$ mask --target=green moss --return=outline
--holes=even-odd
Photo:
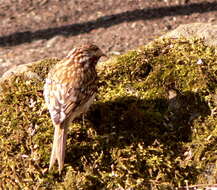
[[[37,62],[31,65],[30,70],[36,73],[41,79],[45,79],[48,72],[51,67],[59,61],[60,60],[56,58],[54,59],[46,59],[39,62]]]
[[[39,188],[52,189],[115,189],[119,188],[128,189],[174,189],[175,186],[184,185],[186,180],[189,184],[200,183],[216,183],[217,173],[216,165],[217,123],[216,114],[217,86],[217,60],[216,55],[217,49],[205,46],[201,40],[194,39],[188,40],[184,39],[166,40],[159,40],[139,49],[111,59],[104,63],[98,68],[99,78],[99,91],[94,104],[86,115],[85,127],[79,117],[70,128],[67,143],[67,153],[65,167],[63,173],[60,177],[56,169],[51,175],[47,172],[53,135],[53,128],[47,111],[44,107],[43,92],[43,81],[50,67],[58,61],[54,59],[37,62],[31,66],[31,70],[39,75],[42,80],[29,78],[23,75],[15,76],[1,85],[2,90],[0,108],[0,175],[2,187],[7,188],[14,187],[24,189]]]

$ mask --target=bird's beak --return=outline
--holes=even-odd
[[[97,53],[99,57],[105,56],[103,57],[109,57],[107,55],[100,50],[101,51],[97,51],[99,52]]]
[[[105,54],[103,52],[101,56],[103,56],[107,58],[109,57]]]

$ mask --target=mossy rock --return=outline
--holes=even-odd
[[[22,73],[12,75],[1,83],[0,122],[0,186],[4,189],[10,188],[17,189],[112,189],[172,189],[180,185],[200,183],[216,183],[217,175],[217,121],[216,117],[217,95],[217,49],[204,45],[203,41],[196,39],[161,39],[138,49],[110,59],[104,63],[100,63],[98,68],[99,78],[99,91],[95,101],[85,118],[85,125],[83,125],[82,118],[78,118],[70,127],[67,142],[67,149],[65,165],[63,173],[59,177],[57,167],[52,173],[48,173],[48,167],[53,135],[53,127],[47,110],[44,105],[43,92],[44,79],[50,67],[57,63],[57,59],[44,60],[32,64],[30,68],[31,72],[36,73],[38,77],[31,77]]]

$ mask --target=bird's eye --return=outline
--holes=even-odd
[[[91,49],[94,51],[97,51],[99,48],[97,46],[93,45]]]

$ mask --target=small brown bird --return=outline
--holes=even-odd
[[[44,88],[44,97],[55,129],[54,133],[54,137],[52,151],[50,161],[49,169],[50,171],[55,162],[57,159],[58,165],[59,173],[61,173],[64,164],[67,132],[68,125],[77,117],[82,114],[86,112],[93,101],[97,90],[97,75],[95,67],[100,57],[104,55],[100,49],[96,45],[90,44],[85,44],[85,45],[75,48],[68,54],[66,58],[62,60],[53,67],[48,74]]]

